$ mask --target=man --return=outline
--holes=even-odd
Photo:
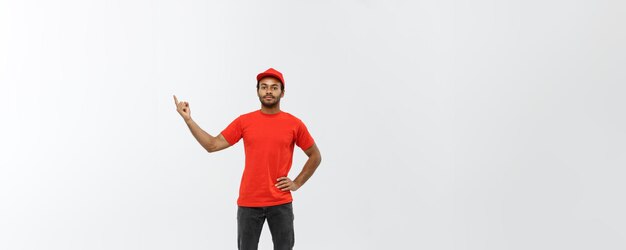
[[[295,243],[293,220],[292,196],[290,191],[296,191],[312,176],[321,161],[321,154],[303,122],[291,114],[280,110],[280,100],[284,95],[285,82],[282,73],[271,68],[257,75],[257,92],[261,105],[261,109],[241,115],[229,124],[218,136],[214,137],[204,131],[191,119],[189,103],[184,101],[180,102],[174,97],[178,112],[183,118],[195,138],[209,153],[218,151],[231,146],[243,138],[245,153],[245,166],[240,185],[237,216],[238,227],[238,249],[257,249],[259,239],[265,219],[267,219],[275,249],[292,249]],[[294,144],[301,148],[308,157],[301,172],[293,181],[287,176],[292,164]]]

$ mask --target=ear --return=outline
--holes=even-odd
[[[283,98],[285,93],[285,92],[283,89],[281,92],[281,96],[279,97]]]

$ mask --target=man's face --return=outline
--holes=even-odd
[[[263,106],[270,108],[274,107],[279,103],[281,98],[284,96],[284,92],[281,89],[281,82],[277,79],[273,77],[263,77],[259,82],[259,87],[257,92],[259,99]]]

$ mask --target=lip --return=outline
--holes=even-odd
[[[264,99],[275,99],[272,97],[264,97]]]

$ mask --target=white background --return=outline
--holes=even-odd
[[[220,1],[42,1],[0,1],[0,249],[236,249],[236,199],[244,161],[243,143],[211,155],[201,148],[175,110],[172,94],[190,103],[193,119],[214,136],[237,116],[260,108],[255,91],[255,75],[271,66],[285,73],[286,89],[281,108],[305,121],[324,157],[315,175],[294,196],[296,249],[626,249],[626,202],[624,196],[626,167],[626,1],[496,1]],[[306,156],[297,147],[291,177],[298,175]],[[266,225],[259,249],[272,249],[271,237]]]

